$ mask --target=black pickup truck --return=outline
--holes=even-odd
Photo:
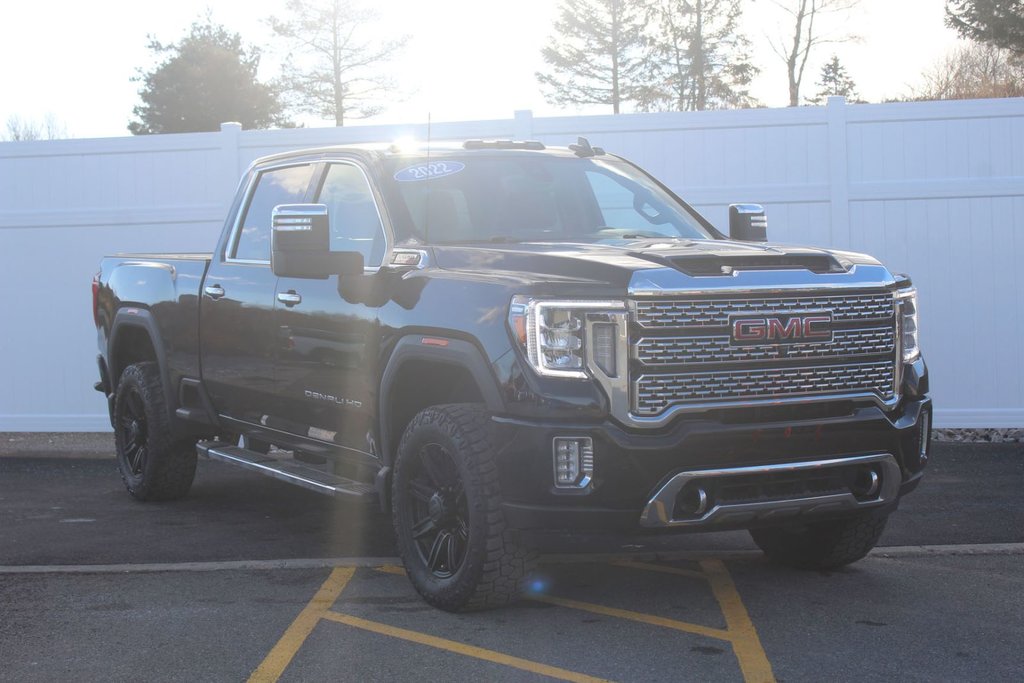
[[[258,159],[245,174],[213,254],[124,255],[106,258],[92,286],[100,355],[98,388],[108,399],[120,472],[130,493],[139,500],[168,500],[188,493],[198,454],[239,465],[326,493],[377,498],[392,515],[401,556],[413,585],[430,604],[450,610],[492,607],[512,600],[535,560],[530,540],[548,529],[648,534],[746,528],[770,559],[796,567],[828,568],[859,560],[873,547],[901,497],[918,485],[929,453],[931,408],[926,368],[919,352],[916,295],[910,281],[862,254],[768,244],[764,213],[758,205],[732,205],[728,238],[644,170],[583,140],[563,150],[528,141],[471,141],[418,148],[376,145],[305,150]]]

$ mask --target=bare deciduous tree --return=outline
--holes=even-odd
[[[922,84],[913,90],[906,99],[917,100],[965,99],[1017,97],[1024,96],[1024,62],[1016,58],[1013,52],[990,44],[971,43],[955,49],[922,75]]]
[[[854,40],[854,36],[830,34],[822,30],[821,22],[824,15],[844,13],[852,9],[859,4],[860,0],[773,0],[774,4],[786,13],[792,22],[792,33],[771,41],[771,47],[787,66],[789,98],[789,106],[798,106],[800,102],[800,91],[804,74],[811,52],[820,45]]]
[[[650,40],[651,48],[649,83],[641,90],[640,107],[649,110],[668,109],[681,111],[750,106],[755,103],[748,91],[748,85],[758,70],[750,60],[750,42],[738,31],[742,5],[739,0],[661,0],[652,7],[653,16],[657,21],[657,31]]]
[[[386,63],[407,44],[408,36],[383,41],[366,36],[367,29],[378,19],[378,13],[357,0],[289,0],[286,5],[288,18],[271,17],[268,22],[273,31],[288,44],[289,50],[282,83],[291,96],[296,109],[335,120],[337,126],[343,126],[346,119],[364,118],[378,114],[384,109],[383,101],[394,91],[394,83],[383,70]]]
[[[11,141],[25,141],[65,139],[69,137],[66,125],[59,121],[53,113],[47,113],[40,122],[21,118],[18,114],[13,114],[8,117],[6,124],[6,133],[3,139]]]

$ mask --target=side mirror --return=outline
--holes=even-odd
[[[767,241],[767,219],[764,208],[757,204],[731,204],[729,208],[729,235],[732,240],[763,242]]]
[[[364,265],[362,253],[358,252],[330,252],[329,214],[327,206],[320,204],[277,205],[272,211],[272,269],[275,275],[282,277],[324,279],[331,275],[342,275],[362,273]]]

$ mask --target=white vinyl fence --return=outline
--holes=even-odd
[[[857,105],[833,97],[827,107],[577,117],[535,118],[525,110],[506,120],[434,124],[429,132],[434,139],[517,138],[564,146],[579,135],[641,164],[686,198],[718,226],[727,229],[727,204],[740,201],[765,203],[772,240],[826,246],[869,252],[898,272],[909,272],[920,290],[923,346],[931,372],[938,427],[1024,427],[1024,103],[1024,99]],[[0,431],[109,430],[103,398],[94,391],[96,344],[90,305],[90,280],[102,255],[116,252],[211,251],[242,171],[253,159],[267,154],[304,147],[427,136],[426,124],[244,132],[230,124],[217,133],[68,141],[0,143],[0,270],[4,280],[0,309]]]

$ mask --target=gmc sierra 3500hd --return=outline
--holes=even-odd
[[[98,388],[108,399],[120,472],[130,493],[139,500],[179,499],[190,489],[198,453],[328,493],[375,497],[391,512],[401,555],[411,582],[427,602],[447,610],[486,608],[513,600],[534,559],[531,531],[606,530],[639,534],[746,528],[770,559],[795,567],[828,568],[857,561],[874,546],[899,499],[918,484],[929,455],[931,410],[926,368],[919,352],[916,295],[909,279],[860,254],[767,244],[765,215],[758,205],[732,205],[728,239],[660,182],[633,164],[581,140],[564,150],[534,142],[474,140],[415,149],[376,145],[305,150],[258,159],[245,174],[214,253],[106,257],[92,287],[100,355]]]

